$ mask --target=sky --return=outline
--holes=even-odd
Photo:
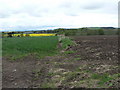
[[[0,0],[0,31],[5,31],[10,30],[8,31],[23,30],[43,30],[59,28],[72,28],[91,27],[118,27],[118,1],[120,0]]]

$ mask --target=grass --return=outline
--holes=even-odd
[[[16,59],[20,57],[20,58],[27,55],[31,53],[35,54],[41,57],[52,55],[57,53],[57,51],[58,37],[56,36],[49,36],[47,37],[23,37],[19,38],[21,37],[7,38],[3,38],[2,41],[2,46],[3,56],[8,56],[12,58]]]
[[[65,75],[65,80],[62,82],[65,84],[67,84],[68,80],[70,82],[74,80],[78,75],[78,72],[74,71],[75,72],[70,72],[66,74],[68,75]]]
[[[78,57],[82,55],[76,55]]]
[[[75,51],[65,51],[64,54],[70,54],[75,53]]]
[[[49,71],[48,76],[55,76],[56,74],[57,73],[50,72]]]
[[[119,74],[111,75],[110,75],[106,73],[106,74],[101,75],[99,74],[93,74],[91,78],[94,79],[95,79],[99,80],[98,84],[101,85],[103,85],[107,82],[114,79],[118,78]]]
[[[69,46],[74,45],[74,43],[71,39],[67,38],[64,38],[61,40],[62,44],[62,48],[64,49],[68,47]]]
[[[42,88],[53,88],[53,89],[54,90],[55,87],[56,88],[55,84],[53,83],[55,82],[49,82],[51,83],[44,83],[39,87]]]
[[[78,61],[82,59],[80,58],[74,58],[74,61]]]

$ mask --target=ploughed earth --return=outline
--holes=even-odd
[[[120,83],[120,73],[118,73],[119,68],[118,64],[118,36],[77,36],[75,37],[71,37],[74,42],[75,40],[76,45],[70,46],[66,49],[61,51],[59,55],[53,56],[46,56],[45,58],[41,59],[38,58],[33,54],[30,55],[15,61],[8,60],[10,59],[6,57],[3,57],[2,61],[3,67],[2,71],[3,73],[2,80],[3,88],[61,88],[67,90],[65,89],[74,88],[120,88],[119,81]]]

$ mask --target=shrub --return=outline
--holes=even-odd
[[[98,30],[99,35],[104,35],[104,31],[101,29]]]

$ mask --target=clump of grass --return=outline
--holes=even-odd
[[[10,56],[11,60],[14,60],[12,61],[23,58],[24,57],[28,55],[26,54],[22,54],[22,53],[18,55],[14,55]]]
[[[117,78],[120,77],[120,73],[119,73],[112,75],[113,78]]]
[[[57,73],[50,72],[46,75],[51,76],[55,76],[56,74]]]
[[[75,53],[75,51],[65,51],[64,54],[70,54]]]
[[[49,82],[51,83],[44,83],[39,87],[42,88],[56,88],[55,83],[53,82]]]
[[[82,55],[76,55],[78,57]]]
[[[68,81],[72,81],[74,79],[78,76],[78,72],[74,71],[76,72],[69,72],[65,77],[65,81],[64,79],[63,83],[67,83]]]
[[[62,44],[62,48],[65,49],[69,46],[76,44],[69,38],[64,38],[61,40]]]
[[[80,58],[74,58],[74,61],[78,61],[82,59]]]
[[[101,85],[105,85],[103,84],[113,79],[113,77],[112,77],[108,74],[94,74],[90,77],[93,79],[98,79],[99,80],[98,84]]]

